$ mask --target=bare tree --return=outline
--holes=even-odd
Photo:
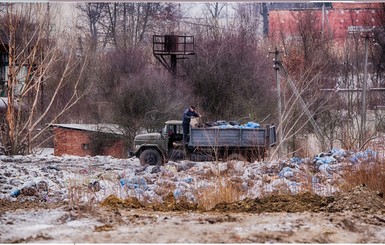
[[[383,96],[381,99],[382,92],[368,90],[369,107],[363,109],[362,96],[362,92],[365,76],[365,55],[368,55],[369,63],[367,71],[369,87],[384,87],[381,83],[384,74],[383,55],[384,32],[382,28],[375,28],[370,31],[366,31],[367,35],[372,35],[372,38],[365,40],[361,31],[351,30],[345,41],[345,47],[342,53],[338,58],[340,64],[339,71],[336,75],[338,79],[335,83],[340,92],[337,95],[343,103],[338,109],[338,112],[342,121],[338,134],[338,139],[346,148],[357,149],[364,147],[375,135],[377,129],[382,127],[377,124],[382,122],[381,116],[375,119],[380,121],[375,123],[377,128],[370,125],[367,127],[362,127],[362,110],[375,110],[378,105],[383,105]],[[384,20],[383,14],[384,10],[375,9],[378,15],[375,19],[368,19],[364,25],[371,26],[373,22],[381,27]],[[349,19],[353,23],[356,19],[352,12]],[[366,54],[365,45],[368,40],[368,49]]]
[[[261,11],[260,13],[261,4],[255,3],[239,3],[236,7],[236,13],[235,24],[234,29],[238,29],[246,39],[252,40],[256,40],[255,36],[261,36],[264,30],[259,30],[264,27],[263,19],[261,22]]]
[[[291,76],[296,82],[296,86],[300,92],[301,96],[307,104],[319,126],[328,140],[328,146],[332,148],[337,141],[344,147],[348,149],[357,149],[363,146],[374,135],[367,130],[361,131],[360,122],[362,105],[360,88],[362,88],[364,76],[364,46],[360,35],[349,35],[344,50],[334,54],[332,47],[332,33],[320,29],[321,25],[315,14],[308,10],[292,14],[296,22],[293,35],[289,38],[284,38],[286,56],[284,60]],[[287,137],[290,131],[295,132],[292,136],[289,152],[299,149],[295,144],[295,137],[302,135],[306,136],[308,132],[312,132],[311,128],[305,125],[310,121],[301,112],[301,108],[294,110],[287,110],[292,107],[285,107],[285,113],[289,116],[284,129]],[[374,61],[380,52],[377,46],[369,46],[370,60]],[[290,104],[291,91],[287,90],[285,96],[287,102],[284,104]],[[327,93],[319,93],[324,88],[329,89]],[[351,21],[355,22],[355,18],[351,14]],[[332,96],[333,100],[327,100],[328,96]],[[368,74],[374,74],[370,69]],[[335,87],[335,91],[330,90]]]
[[[378,87],[384,87],[385,85],[385,28],[384,30],[385,22],[385,3],[379,3],[382,9],[377,10],[377,14],[375,20],[376,25],[380,27],[373,30],[373,38],[371,48],[371,58],[373,65],[372,78],[374,86]],[[370,99],[371,99],[370,103],[372,107],[375,105],[381,105],[381,106],[385,105],[384,101],[385,97],[383,93],[376,93],[375,96],[371,96]]]
[[[91,44],[96,48],[98,47],[104,49],[108,46],[119,49],[124,48],[126,49],[144,42],[147,44],[152,40],[150,35],[162,25],[158,20],[166,21],[175,19],[175,15],[176,9],[172,3],[144,3],[146,2],[130,3],[94,3],[78,4],[77,8],[81,10],[82,21],[78,25],[84,30],[86,35],[91,37]],[[88,26],[88,29],[83,28],[82,26]]]
[[[197,51],[200,54],[191,66],[188,77],[192,84],[194,95],[200,99],[201,106],[207,113],[207,120],[217,120],[230,119],[235,120],[246,116],[250,116],[249,120],[261,120],[270,114],[272,102],[275,96],[271,96],[272,92],[270,79],[272,70],[266,55],[263,55],[263,48],[255,50],[256,48],[252,40],[243,39],[242,35],[223,34],[220,38],[216,38],[200,39]]]
[[[228,5],[228,3],[223,3],[216,2],[212,3],[206,3],[205,6],[205,10],[209,13],[207,18],[206,16],[207,25],[211,27],[211,30],[214,37],[218,37],[220,32],[220,20],[223,15],[223,9],[227,7]]]
[[[316,14],[312,13],[312,10],[305,10],[292,13],[293,23],[291,36],[282,36],[281,42],[284,43],[285,51],[285,55],[283,58],[283,63],[286,68],[286,75],[284,72],[281,79],[282,89],[283,109],[282,113],[283,117],[282,127],[283,135],[283,140],[282,144],[286,142],[285,145],[288,153],[298,154],[300,144],[297,144],[311,133],[315,133],[322,148],[327,148],[332,145],[335,137],[335,128],[330,129],[334,124],[325,124],[325,120],[331,116],[327,113],[331,111],[332,105],[329,100],[331,95],[321,91],[321,89],[333,87],[335,83],[334,77],[337,73],[337,60],[332,50],[332,37],[331,33],[325,32],[321,29],[321,24]],[[325,142],[328,137],[329,141]]]
[[[59,49],[58,43],[48,35],[50,12],[47,11],[49,4],[6,4],[6,16],[3,16],[1,29],[5,34],[5,38],[1,44],[8,52],[8,78],[6,87],[8,100],[7,110],[1,124],[1,138],[4,151],[8,154],[21,154],[31,152],[34,141],[47,130],[50,124],[62,115],[75,104],[85,93],[79,89],[80,79],[68,80],[68,76],[78,67],[80,71],[88,63],[84,58],[76,56],[75,48],[68,45]],[[68,100],[62,102],[63,106],[52,113],[53,106],[60,98],[63,88],[70,83],[72,91]],[[51,93],[42,94],[43,85],[54,87]],[[63,67],[59,75],[54,68],[57,62],[62,62]],[[46,95],[50,98],[47,104],[40,103]],[[66,38],[60,33],[56,33],[57,37]]]
[[[83,18],[83,22],[87,24],[88,30],[88,35],[85,36],[89,38],[91,46],[91,50],[95,51],[97,49],[98,41],[100,33],[100,26],[99,28],[100,21],[103,17],[104,14],[103,11],[105,4],[103,3],[84,3],[86,4],[81,4],[77,5],[77,8],[81,10],[84,13]]]

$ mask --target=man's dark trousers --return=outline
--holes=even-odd
[[[190,124],[188,123],[182,123],[183,131],[183,143],[185,147],[188,142],[188,137]]]

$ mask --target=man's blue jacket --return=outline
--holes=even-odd
[[[191,119],[192,116],[197,117],[199,117],[199,114],[194,111],[190,111],[189,108],[185,110],[183,114],[183,115],[182,123],[184,124],[188,124],[189,126]]]

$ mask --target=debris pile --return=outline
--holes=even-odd
[[[340,195],[336,196],[336,200],[328,205],[326,209],[329,212],[334,212],[351,211],[369,213],[385,213],[385,206],[384,201],[381,197],[382,194],[370,190],[366,185],[360,185],[355,187],[347,193],[341,193]]]
[[[298,212],[302,210],[339,212],[348,209],[373,212],[369,209],[383,209],[377,196],[369,195],[362,197],[362,203],[355,200],[356,192],[341,199],[334,205],[328,197],[338,195],[340,185],[343,180],[341,172],[349,166],[371,163],[377,154],[370,150],[354,153],[339,149],[334,149],[329,152],[319,154],[313,158],[302,158],[296,157],[268,162],[258,162],[248,163],[240,161],[218,162],[193,161],[185,160],[178,162],[171,161],[161,166],[141,166],[138,158],[120,159],[100,156],[92,157],[78,157],[72,156],[56,157],[51,155],[5,156],[0,156],[0,200],[17,201],[37,201],[49,203],[78,202],[88,203],[93,202],[103,202],[108,206],[115,205],[136,208],[141,206],[146,207],[152,205],[153,210],[162,210],[166,205],[168,210],[195,210],[203,195],[215,195],[220,188],[230,188],[238,195],[236,200],[244,200],[237,204],[222,204],[215,209],[230,210],[236,210],[238,204],[240,210],[255,212]],[[348,199],[352,203],[341,203]],[[365,206],[365,202],[375,202]]]

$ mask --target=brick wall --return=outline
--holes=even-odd
[[[381,18],[384,14],[384,9],[376,8],[371,9],[367,8],[360,9],[348,8],[343,9],[339,8],[335,9],[330,9],[326,12],[327,16],[328,25],[324,25],[326,30],[330,29],[337,44],[343,44],[347,37],[349,28],[354,27],[369,27],[382,26],[382,22]],[[276,42],[281,42],[282,38],[294,37],[299,36],[298,28],[298,24],[301,20],[301,16],[304,16],[305,12],[310,13],[316,21],[315,27],[320,29],[322,21],[322,10],[274,10],[269,12],[269,36],[271,41]]]
[[[108,140],[110,144],[100,147],[98,154],[96,154],[94,149],[92,149],[94,144],[93,140],[94,132],[57,127],[53,127],[54,139],[54,156],[60,156],[64,154],[80,156],[110,155],[116,158],[127,158],[127,151],[125,143],[123,139],[117,137],[112,140],[110,136]]]

